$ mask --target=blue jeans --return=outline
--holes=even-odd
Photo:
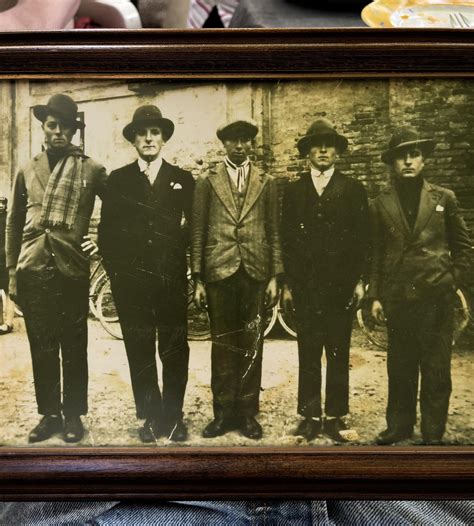
[[[308,525],[329,526],[343,525],[356,526],[372,526],[447,525],[452,526],[473,524],[474,510],[473,501],[190,501],[176,502],[167,501],[151,503],[89,502],[0,503],[0,526],[78,526],[82,525],[99,526],[119,526],[123,525],[158,526],[220,526],[228,524],[234,526],[304,526]]]

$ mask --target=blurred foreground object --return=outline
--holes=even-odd
[[[362,19],[368,26],[378,28],[410,27],[425,28],[446,28],[465,29],[474,28],[474,4],[472,0],[375,0],[363,9],[361,15]]]
[[[72,20],[80,4],[80,0],[0,0],[0,31],[37,30],[48,30],[61,29],[72,27]]]
[[[131,0],[82,0],[79,8],[77,12],[77,17],[89,17],[94,23],[103,28],[112,28],[141,29],[142,25],[139,13]]]
[[[217,14],[221,21],[224,27],[229,27],[230,22],[235,11],[239,3],[239,0],[191,0],[190,3],[188,19],[188,28],[199,28],[203,27],[213,11],[217,9]]]

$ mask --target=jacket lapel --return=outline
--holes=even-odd
[[[249,212],[255,203],[262,191],[266,183],[263,172],[261,171],[252,164],[251,165],[249,176],[249,182],[247,191],[241,213],[240,219],[243,219]]]
[[[237,210],[231,190],[227,171],[223,162],[222,164],[218,165],[215,172],[210,175],[208,179],[217,195],[223,204],[235,221],[239,220]],[[250,182],[249,184],[248,192],[250,189]]]
[[[51,174],[48,157],[46,152],[39,154],[35,159],[35,175],[39,182],[44,192],[45,191]]]
[[[328,201],[336,199],[340,199],[345,183],[344,177],[336,170],[333,174],[326,187],[320,197],[324,201]]]
[[[404,214],[395,188],[393,184],[383,190],[381,197],[381,204],[396,227],[399,231],[403,231],[406,236],[411,234],[410,228]]]
[[[163,191],[165,193],[169,186],[170,179],[171,165],[167,161],[163,159],[162,164],[153,185],[154,190],[156,191],[159,196],[163,195]]]
[[[416,238],[422,231],[431,217],[439,200],[439,195],[435,192],[435,188],[426,181],[424,181],[421,191],[419,209],[413,232],[413,236]]]

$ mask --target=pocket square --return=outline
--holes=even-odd
[[[444,210],[444,206],[438,204],[436,207],[436,211],[441,212],[445,211]]]
[[[182,185],[180,183],[176,183],[172,182],[170,183],[170,187],[171,185],[173,190],[177,190],[182,189]]]

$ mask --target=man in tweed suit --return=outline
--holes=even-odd
[[[89,260],[85,252],[94,252],[96,247],[87,236],[96,195],[103,195],[106,176],[105,169],[83,153],[81,149],[71,143],[74,133],[85,125],[78,119],[77,104],[68,96],[61,93],[52,96],[46,105],[38,105],[33,108],[34,116],[41,121],[45,139],[46,151],[35,156],[17,175],[14,181],[11,204],[7,220],[7,264],[10,276],[10,294],[17,297],[23,312],[30,346],[38,411],[44,417],[30,433],[29,442],[40,442],[61,431],[66,442],[77,442],[83,437],[83,428],[80,416],[87,413],[88,366],[87,361],[87,325],[89,290]]]
[[[211,384],[214,401],[214,418],[204,430],[203,436],[207,438],[219,436],[237,427],[243,435],[258,440],[262,435],[262,428],[255,418],[258,413],[263,343],[262,317],[264,306],[271,308],[278,300],[277,276],[283,272],[278,227],[278,207],[277,188],[275,180],[255,167],[248,157],[258,128],[255,122],[248,120],[236,120],[218,128],[217,135],[222,142],[226,153],[224,161],[197,181],[193,211],[191,252],[193,276],[195,280],[195,301],[200,308],[208,305],[213,343]]]
[[[392,444],[411,438],[416,419],[419,377],[421,372],[420,406],[421,410],[421,430],[424,443],[438,444],[442,439],[446,425],[451,387],[450,363],[453,334],[453,317],[454,295],[463,273],[469,268],[471,243],[465,223],[459,211],[454,192],[427,182],[422,176],[425,160],[433,151],[435,144],[434,140],[421,138],[416,130],[404,126],[394,134],[382,159],[392,170],[392,183],[374,200],[372,208],[373,238],[372,264],[369,287],[369,296],[372,300],[372,314],[377,321],[387,323],[388,333],[387,367],[389,384],[387,413],[387,429],[379,435],[377,442],[383,445]]]

